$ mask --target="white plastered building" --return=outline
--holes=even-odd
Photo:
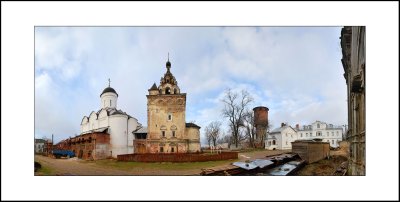
[[[283,123],[282,122],[281,127],[275,129],[269,132],[265,141],[265,149],[272,150],[276,149],[281,150],[292,149],[292,144],[290,143],[299,140],[307,140],[320,139],[324,142],[329,142],[331,147],[335,148],[339,146],[339,142],[343,140],[343,128],[339,126],[334,126],[334,125],[319,121],[316,121],[310,125],[305,125],[301,127],[298,125],[294,128],[290,126]]]
[[[83,116],[81,123],[81,134],[91,133],[93,132],[106,130],[110,135],[109,155],[115,158],[121,154],[128,154],[134,152],[134,146],[133,144],[134,136],[132,132],[143,126],[138,122],[138,120],[125,112],[121,110],[117,109],[118,94],[114,89],[109,86],[103,90],[104,91],[100,94],[101,102],[100,109],[96,112],[92,111],[89,116]]]

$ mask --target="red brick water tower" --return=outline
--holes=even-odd
[[[266,137],[266,131],[268,124],[268,113],[269,109],[266,107],[262,106],[258,106],[258,107],[253,108],[254,114],[254,125],[256,128],[256,135],[255,142],[257,147],[265,148],[264,147],[264,141]]]

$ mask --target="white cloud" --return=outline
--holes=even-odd
[[[111,85],[119,94],[118,107],[136,118],[143,124],[147,125],[146,100],[147,89],[155,82],[158,86],[160,79],[166,71],[165,64],[169,51],[172,64],[171,72],[175,75],[182,92],[187,93],[187,121],[195,120],[197,124],[204,127],[213,120],[221,120],[221,98],[225,89],[247,89],[254,98],[253,107],[261,105],[269,107],[271,121],[277,124],[281,122],[307,122],[316,119],[329,122],[346,122],[346,93],[342,67],[340,61],[341,53],[338,45],[340,28],[322,28],[260,27],[127,27],[55,28],[41,27],[35,31],[36,85],[35,97],[36,119],[36,129],[48,133],[54,130],[67,134],[78,132],[81,117],[99,108],[99,94],[108,84],[107,79],[111,78]],[[51,127],[46,125],[47,117],[55,117],[54,113],[61,115],[54,119]]]

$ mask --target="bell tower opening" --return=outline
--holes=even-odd
[[[171,94],[171,89],[168,87],[167,86],[165,94]]]

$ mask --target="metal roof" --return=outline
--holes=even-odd
[[[109,92],[115,93],[117,96],[118,98],[118,95],[116,91],[112,88],[110,87],[108,87],[104,89],[100,96],[101,98],[102,94]]]
[[[133,132],[134,133],[146,133],[147,135],[148,131],[148,128],[146,127],[142,127]]]
[[[201,127],[193,123],[186,123],[186,127],[194,127],[201,128]]]

